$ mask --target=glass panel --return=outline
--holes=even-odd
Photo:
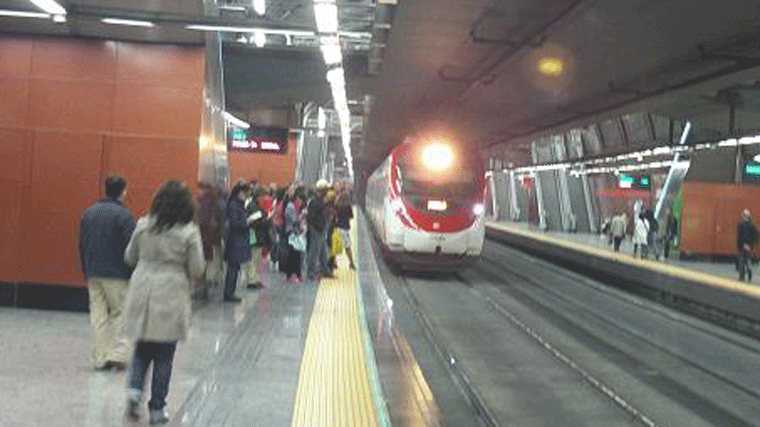
[[[598,136],[597,129],[595,125],[591,125],[587,127],[580,129],[581,134],[584,147],[587,154],[592,155],[600,154],[602,150],[601,142]]]
[[[559,161],[563,161],[567,159],[567,154],[563,135],[554,135],[549,138],[551,142],[552,147],[555,160]]]
[[[584,152],[583,145],[582,134],[580,129],[574,129],[569,131],[566,137],[566,142],[568,153],[570,159],[579,159],[583,157]]]
[[[617,120],[610,119],[605,121],[601,123],[600,127],[604,141],[605,149],[609,150],[623,146],[623,141],[622,136],[620,132],[620,128]]]
[[[638,113],[634,114],[626,115],[622,117],[623,123],[630,143],[634,145],[642,145],[650,142],[649,124],[645,113]]]
[[[670,135],[670,119],[666,117],[660,116],[652,116],[653,121],[656,140],[659,142],[669,143]]]

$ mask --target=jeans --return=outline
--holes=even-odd
[[[241,265],[236,263],[228,262],[225,280],[224,298],[227,299],[233,298],[237,287],[238,276],[241,269]]]
[[[744,281],[746,276],[748,282],[752,280],[752,272],[751,267],[752,253],[744,250],[739,252],[737,261],[739,272],[739,280]]]
[[[148,404],[150,410],[162,410],[166,404],[165,398],[168,394],[174,356],[177,344],[176,342],[161,342],[137,341],[131,365],[128,381],[128,387],[132,395],[141,396],[143,391],[146,375],[149,365],[153,361],[153,369],[151,387],[151,398]]]
[[[326,274],[329,272],[326,263],[328,258],[327,247],[326,234],[324,230],[318,231],[310,228],[308,232],[307,259],[307,273],[310,278],[312,278],[317,275]]]

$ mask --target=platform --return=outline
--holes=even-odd
[[[259,266],[264,289],[237,291],[245,300],[240,304],[221,303],[220,289],[213,287],[209,300],[195,303],[190,339],[178,347],[168,401],[173,426],[394,427],[415,426],[551,425],[561,418],[569,425],[635,425],[647,420],[660,421],[652,425],[743,425],[739,420],[760,421],[757,415],[760,351],[757,341],[672,312],[663,306],[597,285],[593,280],[488,239],[483,258],[474,268],[454,274],[394,274],[379,257],[363,216],[359,213],[352,229],[357,271],[351,271],[341,255],[335,279],[289,283],[265,262]],[[89,320],[86,313],[0,308],[0,339],[4,343],[0,368],[0,408],[3,426],[134,426],[124,420],[125,373],[92,371],[88,368]],[[514,235],[565,251],[591,250],[599,266],[603,259],[620,268],[643,268],[655,273],[705,278],[707,285],[734,283],[733,296],[757,296],[747,284],[694,272],[672,273],[675,266],[642,260],[515,228]]]
[[[541,231],[536,227],[524,222],[498,221],[500,222],[490,222],[495,225],[500,224],[513,228],[543,235],[549,236],[556,239],[565,240],[572,243],[598,249],[606,250],[610,252],[614,252],[613,247],[608,243],[608,239],[604,236],[599,234],[581,233],[570,233],[554,231]],[[684,269],[691,270],[731,279],[737,278],[738,274],[733,263],[729,262],[715,262],[699,260],[681,260],[676,257],[677,251],[672,251],[669,258],[664,258],[657,261],[662,263],[679,267]],[[628,255],[633,256],[633,247],[630,237],[626,237],[621,244],[620,253],[624,255]],[[760,284],[760,277],[755,280]],[[654,256],[649,258],[654,260]]]

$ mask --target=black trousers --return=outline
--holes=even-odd
[[[619,252],[622,241],[624,237],[625,236],[614,236],[613,239],[614,248],[615,252]]]
[[[238,276],[240,271],[240,264],[229,262],[227,264],[227,269],[225,279],[224,298],[229,299],[233,297],[237,287]]]

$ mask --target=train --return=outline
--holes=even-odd
[[[477,154],[465,147],[446,141],[430,141],[412,140],[395,147],[368,179],[365,198],[365,212],[384,257],[394,269],[438,271],[456,271],[469,267],[480,257],[485,237],[485,208],[486,180],[484,163]]]

